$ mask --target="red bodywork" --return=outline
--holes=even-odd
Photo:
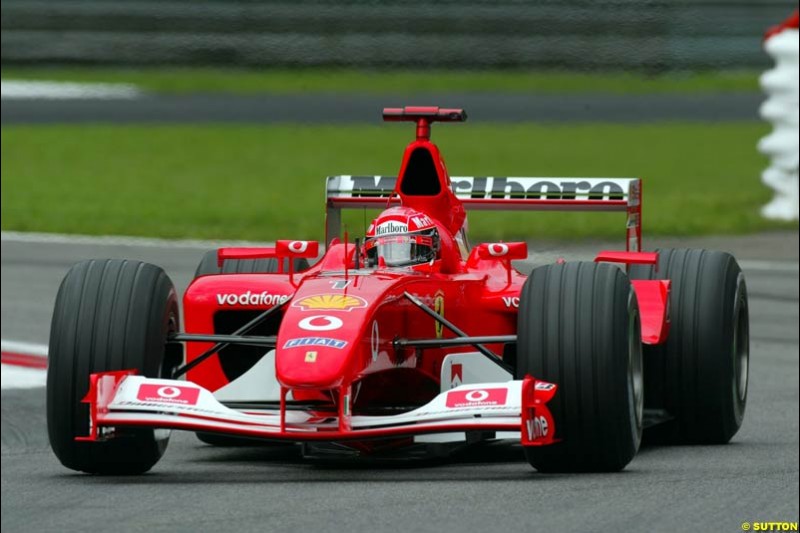
[[[512,267],[511,261],[528,257],[526,243],[487,243],[467,250],[464,227],[466,208],[621,210],[628,214],[626,252],[601,252],[597,260],[625,263],[656,263],[656,253],[641,253],[641,192],[639,180],[627,180],[625,196],[615,194],[617,182],[603,179],[563,182],[548,177],[529,185],[530,178],[493,178],[494,191],[478,192],[482,178],[450,178],[438,148],[429,139],[431,121],[463,121],[463,111],[432,108],[386,109],[386,120],[411,120],[417,124],[417,138],[406,147],[400,170],[391,190],[370,194],[334,189],[345,181],[329,178],[326,254],[307,271],[260,274],[225,274],[198,277],[186,290],[183,301],[186,333],[196,334],[232,333],[220,330],[219,316],[243,313],[249,317],[287,300],[276,331],[275,376],[280,387],[280,418],[276,435],[283,438],[340,440],[424,432],[424,428],[351,432],[350,415],[368,412],[376,406],[422,406],[460,381],[461,367],[452,366],[452,383],[441,384],[443,359],[449,354],[476,351],[470,346],[419,350],[394,346],[395,339],[447,339],[455,336],[403,295],[410,293],[470,336],[516,335],[520,291],[527,278]],[[410,268],[363,268],[352,244],[338,240],[339,209],[350,207],[379,207],[398,203],[426,214],[434,220],[442,238],[440,259]],[[522,387],[522,441],[526,446],[552,443],[552,419],[544,406],[555,392],[555,386],[543,386],[534,394],[535,380],[529,377]],[[667,304],[669,281],[636,281],[644,343],[664,342],[668,331]],[[337,411],[337,424],[323,436],[286,432],[286,398],[296,402],[318,402]],[[317,256],[317,242],[278,241],[274,248],[222,248],[218,253],[220,263],[226,259],[278,258],[280,263]],[[238,377],[225,369],[218,354],[189,371],[188,380],[213,393]],[[213,343],[187,342],[187,363],[209,349]],[[485,346],[503,358],[506,345],[497,343]],[[227,429],[230,434],[258,434],[256,429]],[[199,429],[189,421],[183,426],[173,421],[166,426]],[[519,423],[496,427],[520,431]],[[116,387],[121,379],[115,375],[108,386]],[[463,423],[458,428],[468,429],[473,426]],[[134,418],[125,423],[136,426]]]

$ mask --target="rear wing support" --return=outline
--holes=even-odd
[[[565,178],[543,177],[451,177],[451,186],[456,196],[467,210],[581,211],[626,211],[626,250],[634,253],[642,250],[641,180],[637,178]],[[400,199],[395,196],[390,199],[397,178],[393,176],[363,176],[342,175],[328,177],[326,184],[326,244],[330,244],[331,240],[341,235],[341,210],[351,208],[384,208],[390,205],[399,205]]]

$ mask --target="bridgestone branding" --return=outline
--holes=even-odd
[[[283,303],[289,299],[289,295],[272,294],[266,291],[255,293],[251,291],[247,291],[240,294],[225,293],[217,294],[217,303],[221,306],[273,306]]]

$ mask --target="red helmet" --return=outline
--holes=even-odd
[[[440,238],[435,222],[427,215],[406,207],[392,207],[380,214],[370,225],[367,231],[364,247],[366,254],[368,266],[410,266],[430,262],[438,258],[440,246]]]

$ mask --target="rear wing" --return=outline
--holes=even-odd
[[[626,250],[631,251],[641,251],[641,180],[636,178],[491,177],[450,177],[452,188],[457,198],[461,200],[466,210],[594,211],[623,211],[627,213],[626,232]],[[389,199],[394,190],[397,178],[393,176],[358,176],[343,175],[328,177],[326,185],[326,243],[341,233],[341,210],[348,208],[383,208],[389,205]],[[399,198],[395,195],[391,200],[391,204],[399,204]]]

